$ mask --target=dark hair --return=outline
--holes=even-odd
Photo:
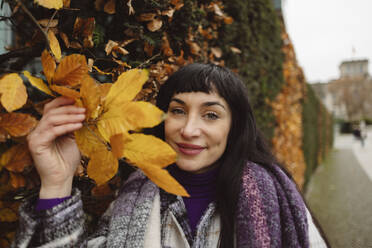
[[[228,104],[231,110],[232,116],[232,121],[225,152],[218,161],[220,167],[217,183],[217,208],[221,217],[221,224],[220,247],[230,247],[234,243],[235,223],[235,216],[240,190],[243,168],[248,160],[262,165],[274,163],[275,160],[265,143],[256,126],[255,119],[248,98],[246,87],[240,78],[229,69],[212,64],[204,64],[194,63],[186,66],[180,69],[169,77],[169,78],[160,89],[157,99],[157,106],[165,112],[167,112],[170,101],[173,96],[178,93],[193,92],[202,92],[206,93],[215,92],[219,94]],[[160,138],[164,139],[164,123],[157,127],[156,135]]]

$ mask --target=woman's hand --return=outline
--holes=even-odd
[[[68,98],[60,97],[45,105],[42,118],[34,130],[27,136],[28,145],[36,167],[41,179],[41,187],[39,197],[43,199],[52,198],[59,198],[71,195],[72,182],[75,171],[80,162],[81,157],[72,132],[80,129],[85,118],[85,109],[74,106],[74,100]]]

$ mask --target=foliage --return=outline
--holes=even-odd
[[[332,117],[316,96],[310,85],[307,85],[306,89],[306,93],[303,104],[303,113],[302,117],[303,127],[303,149],[306,163],[305,180],[305,188],[312,174],[320,163],[325,159],[333,144],[333,119]]]
[[[226,12],[230,15],[234,17],[234,22],[230,25],[221,27],[221,35],[217,44],[222,48],[223,54],[223,58],[227,67],[235,69],[246,83],[257,122],[259,126],[270,141],[273,137],[276,124],[270,102],[274,100],[282,87],[285,83],[283,76],[283,70],[282,66],[284,59],[282,51],[282,43],[280,19],[275,11],[271,0],[256,0],[252,1],[238,0],[225,0],[224,3]]]
[[[79,148],[84,156],[84,161],[78,169],[74,183],[83,193],[84,206],[94,222],[112,200],[121,184],[132,170],[127,164],[138,166],[147,176],[161,187],[176,194],[187,195],[184,189],[164,170],[165,166],[175,161],[175,153],[162,141],[152,136],[141,134],[140,129],[147,127],[151,127],[163,120],[163,113],[148,102],[153,102],[159,88],[169,75],[181,66],[194,61],[207,61],[223,65],[219,47],[201,49],[207,41],[215,42],[218,38],[218,30],[221,26],[233,23],[233,19],[224,13],[222,3],[217,1],[190,1],[174,0],[154,1],[150,0],[126,1],[103,0],[89,1],[47,1],[39,0],[34,3],[30,0],[24,3],[9,1],[12,11],[12,23],[19,28],[15,33],[16,41],[6,54],[0,55],[0,67],[3,74],[0,83],[1,103],[4,108],[0,114],[1,161],[0,172],[0,204],[1,214],[0,224],[12,224],[7,233],[1,234],[0,241],[6,243],[13,238],[16,219],[14,215],[17,211],[19,200],[37,194],[40,182],[25,144],[25,137],[35,126],[41,115],[44,104],[59,95],[74,98],[77,104],[87,108],[87,116],[82,129],[75,133]]]

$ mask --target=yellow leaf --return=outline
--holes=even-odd
[[[81,83],[81,80],[85,77],[88,72],[88,68],[85,56],[83,55],[77,54],[73,54],[63,58],[56,71],[53,78],[53,82],[56,84],[62,85],[66,85],[75,86]]]
[[[16,137],[24,136],[28,134],[36,125],[37,124],[37,120],[35,118],[28,114],[20,113],[3,113],[5,114],[0,114],[0,128],[6,130],[11,136]]]
[[[17,216],[15,212],[9,208],[4,208],[0,209],[0,222],[13,222],[17,220]]]
[[[79,92],[69,88],[62,86],[55,85],[51,85],[50,87],[53,91],[58,93],[63,96],[74,99],[80,98],[80,94]]]
[[[115,157],[119,159],[123,157],[124,156],[123,152],[124,150],[125,144],[132,140],[131,136],[127,133],[121,133],[110,137],[110,145],[113,153]]]
[[[109,142],[111,136],[121,133],[129,132],[128,131],[128,130],[124,123],[122,108],[123,107],[116,107],[118,108],[113,108],[109,111],[102,114],[99,118],[97,124],[98,130],[100,134],[101,134],[105,141]]]
[[[106,98],[104,105],[105,109],[107,109],[111,106],[119,106],[126,102],[133,100],[135,96],[139,93],[142,88],[143,84],[147,81],[149,72],[147,70],[133,69],[127,71],[120,75],[118,79],[112,86]]]
[[[22,79],[18,74],[14,73],[11,73],[4,76],[4,77],[0,79],[0,86],[1,102],[4,108],[9,112],[11,112],[20,108],[26,103],[27,99],[27,93],[26,88],[23,83]]]
[[[139,101],[137,102],[130,102],[124,105],[122,109],[123,113],[124,120],[124,124],[128,130],[136,130],[140,128],[149,128],[157,125],[163,120],[162,118],[164,113],[158,108],[154,105],[148,102]]]
[[[2,154],[0,160],[0,164],[8,170],[14,172],[22,172],[26,166],[28,166],[32,165],[32,160],[27,145],[23,144],[20,144],[13,146]]]
[[[77,131],[74,132],[75,136],[75,139],[80,151],[84,156],[91,157],[96,151],[97,150],[105,150],[107,149],[106,145],[102,142],[100,135],[97,131],[97,129],[92,125],[90,125],[89,128],[85,126]]]
[[[49,84],[50,84],[54,75],[56,67],[56,62],[47,50],[42,51],[41,60],[44,74]]]
[[[35,0],[35,4],[36,3],[46,8],[51,9],[61,9],[63,6],[63,0]]]
[[[105,149],[102,149],[98,150],[92,155],[88,164],[87,171],[89,177],[95,181],[98,186],[103,184],[110,180],[117,173],[118,167],[118,160],[114,157],[113,153]]]
[[[161,188],[168,192],[172,194],[189,197],[190,196],[184,188],[171,176],[167,170],[159,168],[155,166],[151,167],[147,167],[142,169],[142,170],[147,177],[153,182]]]
[[[41,91],[49,95],[53,96],[53,94],[48,87],[44,82],[42,79],[33,76],[27,71],[23,71],[23,73],[28,79],[31,84],[32,85],[37,88]]]
[[[53,31],[49,30],[48,33],[48,37],[51,50],[57,61],[61,61],[60,60],[62,56],[61,53],[61,49],[58,41]]]
[[[160,139],[151,135],[139,134],[131,134],[132,141],[125,144],[124,151],[124,157],[142,169],[148,167],[156,167],[163,168],[176,161],[177,154],[167,143]]]
[[[98,116],[91,116],[92,114],[96,112],[97,108],[100,103],[101,96],[100,95],[100,88],[98,84],[96,83],[94,79],[87,74],[85,78],[82,80],[82,84],[80,89],[80,93],[84,107],[86,108],[86,118],[87,120],[91,117],[94,119]]]

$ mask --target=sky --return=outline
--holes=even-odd
[[[303,68],[306,78],[309,83],[322,82],[327,82],[332,79],[337,79],[339,76],[339,65],[343,60],[369,59],[369,73],[371,74],[372,68],[372,0],[283,0],[282,6],[284,18],[287,30],[294,46],[299,65]]]

